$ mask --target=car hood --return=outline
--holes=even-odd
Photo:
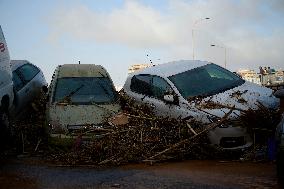
[[[197,102],[194,102],[195,107],[198,109],[218,117],[223,117],[225,113],[229,111],[230,108],[234,108],[235,110],[233,115],[238,116],[241,110],[256,109],[258,108],[259,104],[261,104],[268,108],[273,109],[278,108],[279,104],[279,100],[273,95],[273,91],[271,89],[246,81],[245,83],[239,86],[226,91],[203,99]]]
[[[55,132],[59,131],[63,131],[65,132],[67,131],[69,127],[71,127],[79,129],[86,126],[91,126],[89,125],[95,126],[100,125],[106,121],[106,119],[113,115],[117,113],[121,110],[121,108],[119,104],[94,105],[68,105],[54,104],[49,107],[48,108],[48,120]]]

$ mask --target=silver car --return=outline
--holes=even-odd
[[[14,100],[13,107],[11,111],[12,116],[15,116],[20,114],[23,113],[27,106],[40,94],[41,90],[46,90],[47,88],[47,83],[44,76],[43,72],[36,66],[30,63],[29,61],[25,60],[11,60],[14,89]]]

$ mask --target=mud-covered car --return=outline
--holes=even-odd
[[[276,108],[279,104],[279,100],[272,95],[272,90],[252,83],[244,80],[227,70],[213,63],[202,61],[198,61],[182,60],[158,65],[139,71],[129,75],[123,88],[127,95],[137,100],[137,102],[147,104],[152,107],[156,115],[164,117],[181,118],[193,119],[202,123],[208,123],[217,121],[232,109],[235,109],[230,115],[229,119],[234,120],[239,116],[241,110],[246,110],[250,108],[257,109],[259,103],[270,108]],[[246,129],[235,124],[224,124],[209,132],[208,137],[212,144],[223,149],[235,150],[247,148],[252,145],[252,140],[246,131]]]
[[[40,68],[26,60],[11,60],[12,72],[13,85],[14,91],[14,99],[13,106],[11,112],[14,118],[15,117],[24,114],[26,109],[30,103],[34,101],[41,93],[42,91],[46,91],[47,89],[47,83],[43,73]]]
[[[121,108],[118,100],[118,96],[108,72],[100,65],[86,64],[67,64],[58,66],[54,73],[49,89],[49,95],[47,107],[47,119],[52,137],[70,137],[71,135],[90,130],[94,128],[101,128],[108,118],[119,112]]]

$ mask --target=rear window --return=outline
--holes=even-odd
[[[21,75],[23,78],[25,82],[29,82],[30,81],[40,72],[39,69],[34,66],[30,64],[26,64],[22,66],[18,69],[18,71]]]
[[[115,101],[117,97],[116,92],[110,79],[105,77],[68,77],[66,78],[60,78],[57,80],[55,92],[53,99],[53,102],[69,102],[73,104],[100,104],[111,103]]]

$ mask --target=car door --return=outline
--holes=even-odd
[[[176,110],[180,109],[178,99],[172,88],[168,83],[166,80],[161,77],[153,75],[152,74],[151,81],[151,95],[145,97],[145,101],[147,101],[154,110],[157,116],[168,117],[177,118],[180,116],[180,112]],[[164,96],[170,94],[176,97],[174,102],[167,102],[164,100]]]
[[[21,110],[23,109],[23,108],[27,103],[25,88],[25,85],[22,79],[18,73],[18,70],[14,71],[13,70],[13,75],[14,91],[14,108],[13,113],[16,114]]]
[[[14,92],[15,93],[14,108],[13,112],[15,113],[19,113],[23,111],[35,96],[37,94],[34,92],[35,88],[32,79],[36,76],[39,71],[38,69],[34,69],[34,66],[33,66],[29,64],[25,64],[13,71]]]
[[[132,92],[131,95],[133,97],[138,101],[145,104],[149,105],[152,108],[156,115],[165,117],[169,116],[170,117],[179,117],[179,112],[175,110],[178,109],[178,102],[172,103],[165,102],[163,99],[163,96],[170,93],[173,94],[173,91],[170,85],[162,78],[158,76],[156,76],[145,74],[141,74],[143,75],[137,75],[132,77],[130,88]]]

